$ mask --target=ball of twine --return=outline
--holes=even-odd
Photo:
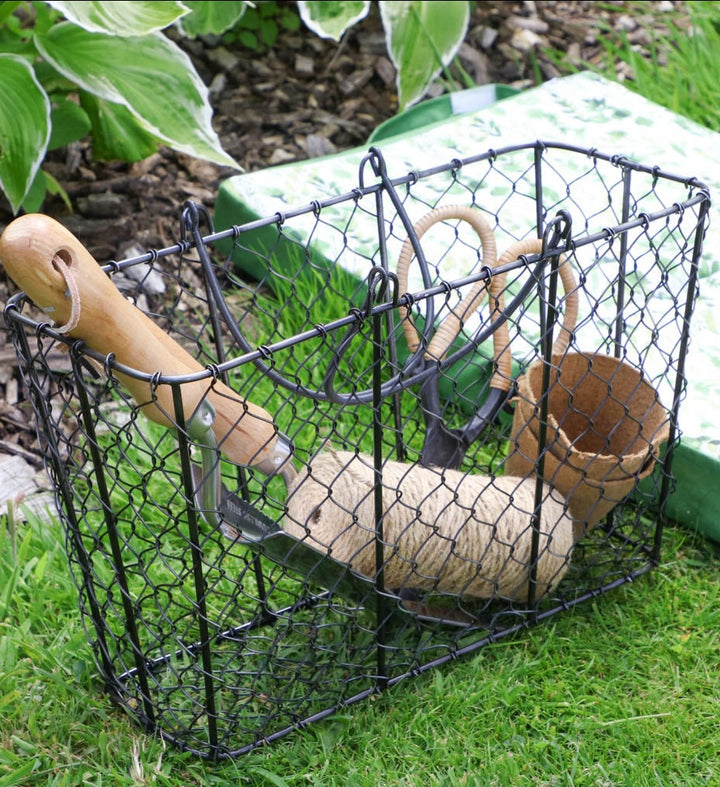
[[[387,460],[382,467],[383,580],[385,588],[393,590],[418,590],[481,598],[500,598],[520,601],[527,598],[531,569],[533,528],[531,522],[535,504],[535,479],[504,476],[490,477]],[[375,474],[371,457],[350,452],[330,450],[317,455],[290,486],[284,530],[369,578],[376,577],[376,520],[374,486]],[[536,564],[536,599],[555,588],[567,571],[574,544],[572,519],[567,515],[565,503],[545,485],[539,528],[538,553]]]

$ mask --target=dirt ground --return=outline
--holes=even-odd
[[[323,40],[302,26],[297,32],[282,32],[273,48],[259,55],[239,46],[222,45],[219,40],[178,41],[186,48],[210,91],[215,127],[226,150],[248,171],[364,145],[375,126],[398,112],[394,70],[387,56],[378,10],[374,5],[370,15],[348,33],[341,43]],[[145,249],[164,247],[177,241],[180,208],[188,197],[212,210],[219,183],[236,172],[163,149],[145,161],[134,164],[93,162],[89,142],[83,141],[51,154],[45,167],[60,182],[72,201],[72,213],[58,197],[47,200],[42,210],[62,222],[73,231],[100,261],[119,257],[131,242]],[[573,64],[598,63],[606,54],[602,41],[608,29],[625,31],[636,48],[648,51],[654,29],[659,29],[683,10],[683,2],[645,2],[640,16],[635,3],[536,1],[519,2],[476,2],[467,38],[458,55],[463,68],[477,84],[502,83],[524,88],[561,75],[548,49],[564,53]],[[35,438],[31,411],[19,381],[12,348],[5,343],[4,329],[0,324],[0,457],[20,457],[37,469],[43,463]],[[14,290],[0,269],[0,302]],[[0,201],[0,230],[12,219],[8,206]],[[622,63],[615,66],[620,77],[632,77]]]

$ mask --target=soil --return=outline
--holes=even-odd
[[[375,127],[398,111],[394,69],[389,60],[377,7],[374,3],[370,15],[348,33],[340,44],[324,40],[305,28],[282,32],[272,48],[260,54],[210,38],[177,42],[187,50],[210,91],[215,128],[226,151],[248,172],[363,145]],[[164,149],[138,164],[93,161],[90,143],[83,141],[49,155],[45,167],[64,188],[72,203],[72,212],[58,196],[46,200],[42,210],[67,225],[100,261],[120,257],[129,243],[148,249],[171,245],[177,240],[179,213],[185,200],[191,199],[212,210],[219,183],[237,172]],[[525,88],[561,74],[548,48],[564,54],[573,64],[598,63],[607,56],[602,41],[605,29],[623,30],[637,49],[649,52],[653,30],[682,18],[684,2],[644,2],[641,14],[633,2],[537,2],[476,2],[468,34],[458,56],[463,69],[476,84],[499,83]],[[38,468],[42,462],[32,426],[32,414],[19,381],[13,351],[0,327],[0,464],[4,455],[20,456]],[[0,302],[14,290],[0,269]],[[7,206],[0,202],[0,229],[13,218]],[[633,76],[622,62],[614,64],[620,79]],[[429,96],[443,91],[443,85],[436,85]]]

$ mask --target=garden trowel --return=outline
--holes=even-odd
[[[145,314],[122,295],[102,268],[84,247],[63,225],[44,214],[28,214],[14,220],[4,231],[0,240],[0,260],[10,276],[39,309],[60,324],[56,331],[83,341],[87,347],[107,357],[114,374],[132,395],[145,415],[162,426],[175,427],[178,421],[172,385],[165,382],[169,378],[179,384],[184,420],[189,420],[201,404],[208,402],[214,410],[212,427],[219,449],[227,459],[240,465],[252,467],[268,475],[289,471],[290,446],[278,432],[269,413],[241,397],[222,382],[212,379],[205,368]]]

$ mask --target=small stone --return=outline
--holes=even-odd
[[[166,291],[165,281],[161,273],[148,263],[139,263],[136,265],[130,265],[122,271],[125,276],[140,284],[141,291],[149,295],[161,295]],[[125,248],[123,255],[124,260],[131,259],[144,254],[144,250],[137,245],[133,244]]]
[[[208,88],[209,94],[212,96],[217,96],[221,95],[225,92],[227,85],[227,75],[223,72],[217,72],[213,78]]]
[[[570,62],[574,65],[579,65],[582,59],[581,54],[581,50],[580,45],[576,42],[571,42],[567,48],[567,57]]]
[[[623,30],[628,32],[632,32],[636,29],[638,25],[635,19],[628,15],[623,14],[616,19],[615,26],[616,30]]]
[[[238,56],[234,54],[224,47],[216,47],[218,48],[207,50],[207,57],[212,63],[226,71],[230,72],[235,70],[239,66],[240,60]]]
[[[375,71],[386,86],[390,86],[394,85],[396,76],[396,69],[388,58],[384,57],[379,57],[375,64]]]
[[[514,31],[510,42],[513,48],[525,52],[532,50],[537,46],[542,43],[542,38],[532,31],[524,28],[516,28]]]
[[[477,50],[465,43],[462,43],[458,51],[458,56],[464,67],[470,74],[476,84],[484,84],[489,81],[488,70],[488,57],[482,52]]]
[[[552,63],[547,61],[543,61],[538,64],[540,69],[542,73],[546,79],[553,79],[558,78],[562,76],[562,72]]]
[[[77,201],[77,205],[81,213],[87,217],[98,218],[111,218],[123,213],[127,201],[124,196],[110,191],[98,193],[92,193],[85,197],[79,197]]]
[[[498,31],[490,26],[481,29],[479,44],[482,49],[489,50],[494,44],[498,36]]]
[[[306,139],[306,151],[309,158],[315,158],[327,155],[331,155],[337,152],[337,148],[327,137],[316,134],[309,134]]]
[[[155,153],[147,158],[132,164],[129,173],[132,177],[141,177],[147,174],[156,168],[163,160],[161,153]]]
[[[298,53],[295,57],[295,61],[294,66],[296,73],[306,75],[312,75],[315,70],[315,62],[313,58]]]
[[[281,148],[275,148],[268,162],[271,166],[287,163],[294,160],[295,156],[291,153]]]
[[[515,29],[525,29],[540,34],[548,32],[550,28],[548,23],[537,17],[530,17],[510,16],[507,21],[508,26]]]
[[[355,71],[348,77],[342,80],[339,86],[341,93],[346,96],[352,95],[352,94],[366,85],[372,77],[374,70],[373,68],[366,68],[359,71]]]

